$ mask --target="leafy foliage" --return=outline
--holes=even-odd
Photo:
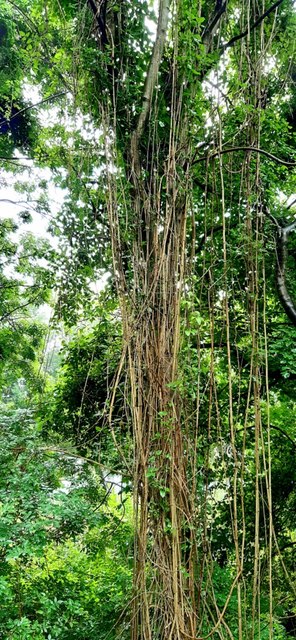
[[[103,638],[107,632],[111,633],[117,618],[121,617],[121,626],[125,624],[124,607],[129,597],[130,585],[130,569],[125,560],[131,551],[131,524],[126,505],[122,516],[122,502],[114,496],[107,502],[110,491],[101,481],[94,468],[91,472],[81,460],[66,454],[62,455],[45,445],[36,431],[30,412],[24,409],[17,410],[1,405],[2,434],[0,443],[2,476],[0,487],[1,518],[0,535],[1,596],[2,604],[0,616],[2,637],[28,640],[32,638],[88,638],[90,633],[95,632]]]

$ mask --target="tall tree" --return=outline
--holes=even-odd
[[[243,461],[245,445],[237,440],[237,420],[246,426],[251,414],[255,424],[254,461],[255,509],[251,637],[255,634],[260,576],[261,513],[260,476],[263,463],[265,471],[265,513],[270,565],[273,534],[269,454],[262,449],[262,397],[268,398],[268,388],[262,380],[267,374],[267,363],[259,352],[266,351],[266,306],[259,301],[265,295],[264,234],[262,223],[271,191],[261,167],[265,155],[272,163],[272,173],[296,164],[280,143],[277,155],[267,144],[270,127],[263,124],[270,115],[268,108],[279,92],[267,83],[270,56],[277,56],[277,64],[288,64],[279,49],[283,22],[295,21],[291,4],[279,1],[266,8],[264,4],[215,2],[209,4],[160,0],[153,44],[145,39],[145,3],[120,4],[88,2],[93,15],[95,35],[104,64],[106,88],[98,98],[104,130],[108,209],[114,270],[123,323],[126,355],[129,373],[134,441],[133,485],[136,528],[132,638],[198,638],[205,630],[203,622],[202,582],[210,580],[206,567],[208,533],[198,539],[197,532],[200,521],[196,491],[196,454],[194,449],[202,424],[194,426],[186,413],[179,389],[181,305],[185,285],[191,293],[196,289],[192,276],[201,257],[195,254],[196,209],[202,207],[206,238],[211,237],[211,256],[203,256],[202,287],[209,302],[211,348],[207,429],[209,442],[214,424],[222,421],[228,432],[232,463],[232,530],[236,568],[228,598],[237,590],[238,636],[242,640],[250,623],[243,619],[242,591],[245,544]],[[249,350],[244,406],[240,407],[233,381],[233,346],[237,309],[232,296],[232,281],[237,276],[245,288],[237,303],[244,311]],[[218,323],[225,342],[226,418],[222,416],[217,393],[215,341],[217,320],[216,305],[220,306]],[[233,249],[229,246],[227,217],[240,226],[242,259],[233,264]],[[287,310],[291,302],[283,287],[285,245],[279,255],[279,290]],[[228,600],[209,633],[211,636],[221,625]],[[270,617],[272,621],[272,587],[270,567]],[[221,233],[218,252],[215,247],[215,232]],[[207,100],[204,88],[215,85]],[[133,19],[138,19],[137,31],[132,32]],[[279,232],[286,243],[287,231]],[[199,552],[203,538],[204,555]],[[220,225],[215,231],[214,218]]]
[[[291,369],[291,360],[280,352],[283,338],[278,323],[288,323],[286,345],[294,340],[293,281],[290,277],[294,223],[290,197],[295,191],[295,95],[292,54],[296,12],[290,0],[265,3],[225,1],[202,2],[159,0],[156,16],[148,3],[136,1],[51,2],[44,13],[36,0],[27,18],[25,0],[18,9],[38,50],[36,65],[43,91],[56,95],[65,90],[68,97],[58,104],[92,121],[91,136],[78,126],[73,135],[57,121],[40,136],[35,151],[44,145],[48,164],[64,170],[70,195],[63,225],[74,257],[78,287],[99,263],[95,249],[103,252],[103,266],[109,265],[111,243],[112,275],[116,286],[123,328],[123,351],[108,407],[110,428],[116,441],[112,420],[118,382],[125,368],[128,374],[125,403],[132,416],[133,446],[132,467],[123,455],[123,468],[132,475],[136,532],[135,542],[132,638],[175,640],[213,636],[242,638],[274,634],[273,558],[280,558],[277,510],[273,505],[271,458],[272,440],[271,413],[282,394],[283,372]],[[215,591],[217,563],[224,567],[223,553],[228,559],[228,589],[221,603]],[[262,619],[260,592],[263,587],[269,603]],[[231,628],[227,614],[234,605]]]

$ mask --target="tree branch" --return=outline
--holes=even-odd
[[[267,207],[268,206],[264,205],[262,211],[263,209],[264,214],[272,220],[273,224],[277,227],[278,231],[281,230],[281,226],[278,221],[271,213]]]
[[[210,238],[212,234],[214,234],[218,232],[223,231],[224,226],[222,223],[211,228],[205,233],[202,236],[199,240],[199,245],[198,243],[197,251],[200,252],[208,238]],[[238,221],[233,223],[232,223],[229,228],[232,229],[238,226]]]
[[[39,297],[39,294],[36,296],[31,300],[30,300],[25,303],[18,306],[2,315],[0,319],[0,322],[2,322],[11,316],[17,311],[25,308],[37,301]]]
[[[36,103],[32,105],[29,105],[23,108],[14,114],[10,117],[1,121],[0,122],[0,127],[4,124],[9,123],[14,119],[18,117],[21,114],[27,111],[38,107],[58,97],[65,95],[70,92],[67,90],[52,94],[52,95],[48,97],[43,99]]]
[[[29,25],[31,25],[31,26],[35,32],[39,34],[39,31],[37,25],[33,22],[31,18],[29,17],[28,12],[24,11],[23,9],[14,2],[12,0],[8,0],[8,2],[14,9],[20,13]]]
[[[280,427],[279,427],[276,425],[270,424],[269,427],[270,429],[278,431],[280,433],[289,440],[290,444],[296,449],[296,443],[290,435]],[[255,429],[255,425],[250,425],[246,428],[251,429]],[[241,432],[245,431],[244,430],[244,427],[241,428],[236,431]]]
[[[281,552],[286,550],[287,548],[291,548],[296,545],[296,541],[290,541],[280,547],[280,550]],[[278,550],[275,550],[273,555],[276,555],[277,551]],[[285,619],[291,617],[289,616],[284,616]],[[293,618],[294,616],[296,614],[293,614]]]
[[[32,158],[26,157],[16,157],[0,156],[0,160],[2,160],[6,162],[9,162],[13,164],[21,160],[32,161]],[[19,165],[17,166],[22,166],[26,168],[28,168],[28,165]]]
[[[296,203],[296,198],[285,208],[288,210],[292,208]]]
[[[202,34],[202,42],[204,43],[210,40],[218,26],[218,23],[223,14],[226,10],[227,4],[227,0],[223,1],[225,2],[219,3],[221,2],[216,2],[216,10],[213,17],[210,20],[208,24],[205,28]]]
[[[296,443],[290,435],[281,428],[276,425],[270,425],[270,428],[274,430],[276,430],[289,440],[292,445],[293,445],[294,449],[296,449]]]
[[[276,238],[276,280],[279,299],[287,315],[296,327],[296,308],[292,299],[288,291],[286,280],[286,265],[288,254],[288,237],[290,233],[296,229],[296,219],[290,224],[284,227],[279,222],[270,212],[266,205],[264,205],[263,210],[266,216],[270,218],[277,229]],[[287,207],[287,211],[291,207],[294,202]]]
[[[230,39],[228,42],[221,46],[220,50],[221,54],[230,47],[236,42],[242,39],[248,35],[248,33],[252,31],[263,22],[263,20],[267,17],[281,4],[282,4],[283,0],[278,0],[268,9],[251,25],[244,31]]]
[[[272,154],[265,150],[256,147],[246,146],[236,146],[238,147],[233,147],[225,149],[220,150],[198,158],[191,163],[192,166],[200,162],[204,161],[229,153],[240,151],[244,151],[253,152],[261,154],[265,156],[269,159],[273,161],[288,167],[296,167],[296,161],[286,161]]]
[[[296,309],[293,301],[288,291],[286,279],[286,265],[288,254],[288,236],[296,227],[296,221],[291,224],[283,228],[279,228],[277,232],[277,244],[276,248],[277,260],[277,266],[276,277],[279,296],[280,301],[286,313],[294,325],[296,326]]]
[[[106,28],[106,7],[107,3],[106,0],[100,0],[97,6],[94,0],[88,0],[88,3],[93,14],[98,28],[102,47],[104,48],[108,43]]]
[[[170,4],[170,0],[160,0],[159,7],[159,13],[156,37],[147,73],[142,100],[142,106],[136,127],[132,135],[131,144],[131,155],[133,167],[137,174],[139,171],[139,142],[142,136],[145,124],[150,110],[153,93],[157,80],[158,72],[166,38]]]
[[[217,52],[220,58],[226,50],[232,46],[236,42],[246,37],[248,33],[252,31],[263,22],[263,20],[271,14],[284,0],[278,0],[273,4],[247,29],[236,36],[232,38],[218,49],[217,48]],[[210,24],[206,28],[202,36],[203,41],[210,40],[211,36],[213,35],[217,25],[215,21],[215,15],[214,18]],[[203,80],[212,67],[210,64],[210,67],[205,67],[201,72],[199,76],[201,82]],[[223,13],[226,9],[227,5],[227,0],[224,6],[223,2],[221,9],[223,8],[222,12],[220,11],[218,18],[220,18]],[[213,28],[211,33],[211,24]]]

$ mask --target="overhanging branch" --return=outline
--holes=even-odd
[[[59,92],[51,95],[46,98],[45,98],[34,104],[25,107],[15,113],[10,117],[1,121],[0,122],[0,127],[1,125],[9,123],[16,118],[21,114],[32,109],[34,109],[61,96],[63,96],[70,92],[66,90]]]
[[[283,0],[278,0],[268,9],[251,25],[246,30],[235,36],[231,38],[228,42],[221,46],[220,50],[221,54],[222,54],[236,42],[242,39],[247,36],[249,32],[251,32],[261,24],[265,18],[269,16],[280,4],[282,4]]]
[[[296,448],[296,443],[294,439],[283,429],[277,425],[269,424],[269,429],[275,430],[277,431],[287,439],[293,447],[295,450]],[[251,425],[247,426],[247,429],[250,429],[255,430],[255,425]],[[244,427],[237,430],[238,433],[246,431]],[[267,425],[263,425],[266,427],[267,429]]]
[[[214,152],[198,158],[191,163],[192,166],[200,162],[209,160],[216,157],[229,153],[243,151],[256,153],[261,154],[265,156],[269,159],[282,165],[289,167],[296,167],[296,161],[286,161],[263,149],[255,147],[249,146],[236,146],[238,147],[233,147],[219,150]]]

